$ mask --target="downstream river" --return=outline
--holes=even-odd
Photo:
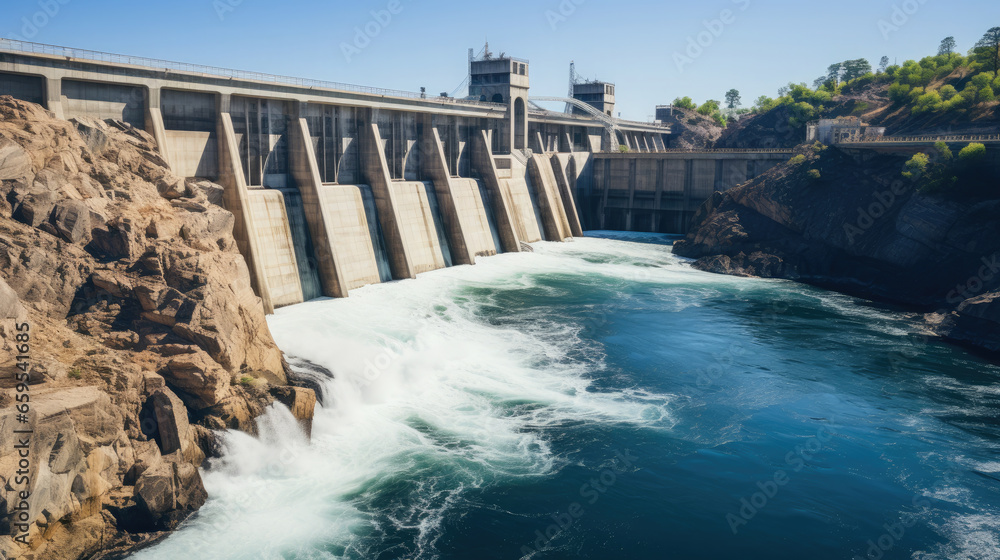
[[[594,234],[571,243],[537,243],[534,253],[506,254],[404,281],[367,287],[342,300],[320,300],[281,310],[268,321],[276,340],[299,372],[319,378],[324,394],[309,444],[287,409],[274,408],[259,420],[260,435],[225,434],[225,455],[204,471],[210,502],[173,536],[133,557],[139,560],[350,559],[725,559],[761,560],[1000,559],[1000,369],[965,351],[921,336],[917,315],[790,282],[726,277],[699,272],[670,252],[669,238],[651,236],[612,239]],[[325,379],[311,363],[328,369],[335,377]]]

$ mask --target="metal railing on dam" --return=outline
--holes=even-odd
[[[183,72],[208,76],[292,86],[333,90],[364,94],[415,99],[438,103],[472,105],[506,110],[507,106],[503,104],[458,98],[429,96],[420,93],[335,82],[270,74],[179,62],[65,47],[8,39],[0,39],[0,52],[5,52],[48,55],[64,58],[133,66],[153,70]]]
[[[930,135],[908,136],[875,136],[856,138],[850,138],[842,140],[837,144],[860,144],[877,143],[881,144],[904,143],[933,143],[942,141],[945,142],[1000,142],[1000,134],[983,134],[981,135]]]

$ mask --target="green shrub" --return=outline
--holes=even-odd
[[[684,96],[686,97],[674,99],[673,106],[685,109],[694,110],[696,109],[696,105],[690,97]]]
[[[985,160],[986,152],[986,146],[980,143],[971,143],[959,152],[959,160],[965,165],[977,164]]]
[[[992,83],[992,87],[994,91],[996,94],[1000,95],[1000,76],[997,76]]]
[[[921,96],[925,95],[925,88],[921,87],[915,87],[910,90],[909,95],[910,101],[916,102]]]
[[[889,97],[894,102],[901,103],[909,100],[909,94],[911,87],[908,85],[899,83],[895,83],[889,87]]]
[[[852,114],[856,115],[860,115],[866,112],[870,108],[870,104],[866,102],[858,102],[852,111]]]
[[[946,111],[960,110],[970,104],[969,98],[968,94],[958,94],[943,104],[942,109]]]
[[[908,161],[904,165],[903,177],[910,179],[917,179],[925,173],[930,162],[929,157],[923,153],[917,153]]]
[[[82,371],[78,368],[74,367],[69,370],[67,376],[71,379],[78,380],[83,377]]]
[[[719,112],[716,112],[711,115],[714,121],[720,126],[724,128],[728,126],[727,118]]]
[[[931,111],[940,111],[943,107],[942,97],[936,92],[931,92],[922,95],[916,99],[916,103],[912,110],[913,114],[918,114]]]
[[[994,101],[996,97],[993,90],[991,85],[986,85],[980,89],[978,93],[976,98],[978,102],[985,102]]]
[[[709,116],[716,112],[718,112],[720,107],[719,102],[714,100],[709,100],[698,107],[697,112],[702,115]]]
[[[807,173],[808,177],[813,180],[817,180],[821,179],[821,174],[819,170],[815,169],[810,169]]]
[[[818,154],[827,149],[827,146],[823,145],[820,141],[816,141],[812,147],[813,152]]]
[[[791,158],[788,163],[792,165],[799,165],[805,162],[807,158],[803,155],[799,154]]]
[[[991,85],[994,79],[992,72],[984,72],[976,75],[971,79],[970,83],[974,85],[977,90],[978,90]]]
[[[619,147],[619,151],[622,153],[626,153],[630,152],[630,147],[624,144],[620,144]]]
[[[943,162],[947,162],[953,159],[953,154],[948,145],[944,141],[939,141],[934,144],[935,149]]]
[[[818,117],[820,110],[805,102],[798,102],[789,106],[790,114],[789,123],[792,128],[801,128],[811,121]]]
[[[940,88],[939,93],[942,99],[946,101],[949,100],[959,93],[958,92],[957,89],[953,86],[949,84],[944,86]]]
[[[248,376],[242,376],[239,382],[241,386],[247,387],[251,387],[254,385],[255,381],[256,380],[252,377]]]

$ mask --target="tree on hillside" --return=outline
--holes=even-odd
[[[819,89],[825,85],[829,80],[828,75],[823,75],[814,80],[813,85],[813,89]]]
[[[844,68],[843,63],[837,63],[829,66],[827,72],[827,81],[832,82],[833,86],[835,87],[839,86],[842,74],[843,76]]]
[[[735,88],[730,90],[725,94],[726,104],[729,109],[734,109],[738,108],[741,104],[741,99],[740,92]]]
[[[791,90],[791,84],[788,84],[790,85],[780,87],[777,92],[779,98],[787,96]]]
[[[957,44],[953,36],[949,36],[942,40],[939,47],[938,55],[949,55],[953,53]]]
[[[976,43],[973,49],[973,53],[977,59],[991,69],[996,74],[1000,69],[1000,27],[993,27],[987,31],[985,35]]]
[[[765,95],[762,95],[755,100],[754,105],[754,109],[758,111],[764,111],[771,107],[773,100],[769,97]]]
[[[868,60],[862,58],[862,59],[849,60],[842,63],[843,73],[842,79],[846,82],[854,80],[872,72],[871,66]]]
[[[888,56],[883,56],[881,59],[879,64],[878,73],[885,73],[890,63],[890,60]]]

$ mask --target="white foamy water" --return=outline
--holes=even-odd
[[[549,476],[567,461],[550,450],[547,431],[578,422],[624,424],[656,430],[671,428],[671,396],[636,390],[596,391],[590,379],[603,367],[601,349],[588,347],[578,336],[582,327],[552,320],[542,312],[514,326],[484,319],[483,309],[497,304],[493,295],[476,293],[475,289],[537,290],[557,298],[561,289],[542,286],[537,279],[552,275],[586,275],[611,284],[647,283],[657,285],[715,282],[732,285],[746,280],[707,276],[689,269],[669,254],[670,247],[586,239],[567,244],[539,244],[535,253],[508,254],[481,260],[475,267],[459,267],[423,275],[419,279],[363,288],[347,299],[318,301],[281,310],[268,320],[277,343],[288,356],[307,360],[331,370],[336,377],[326,383],[326,402],[317,411],[310,445],[287,410],[275,405],[259,422],[261,434],[256,438],[240,433],[225,434],[225,458],[213,462],[203,477],[211,499],[198,515],[163,543],[136,556],[140,560],[187,558],[360,558],[375,550],[385,551],[385,534],[406,534],[405,542],[395,542],[399,557],[432,558],[441,520],[469,491],[493,484]]]

